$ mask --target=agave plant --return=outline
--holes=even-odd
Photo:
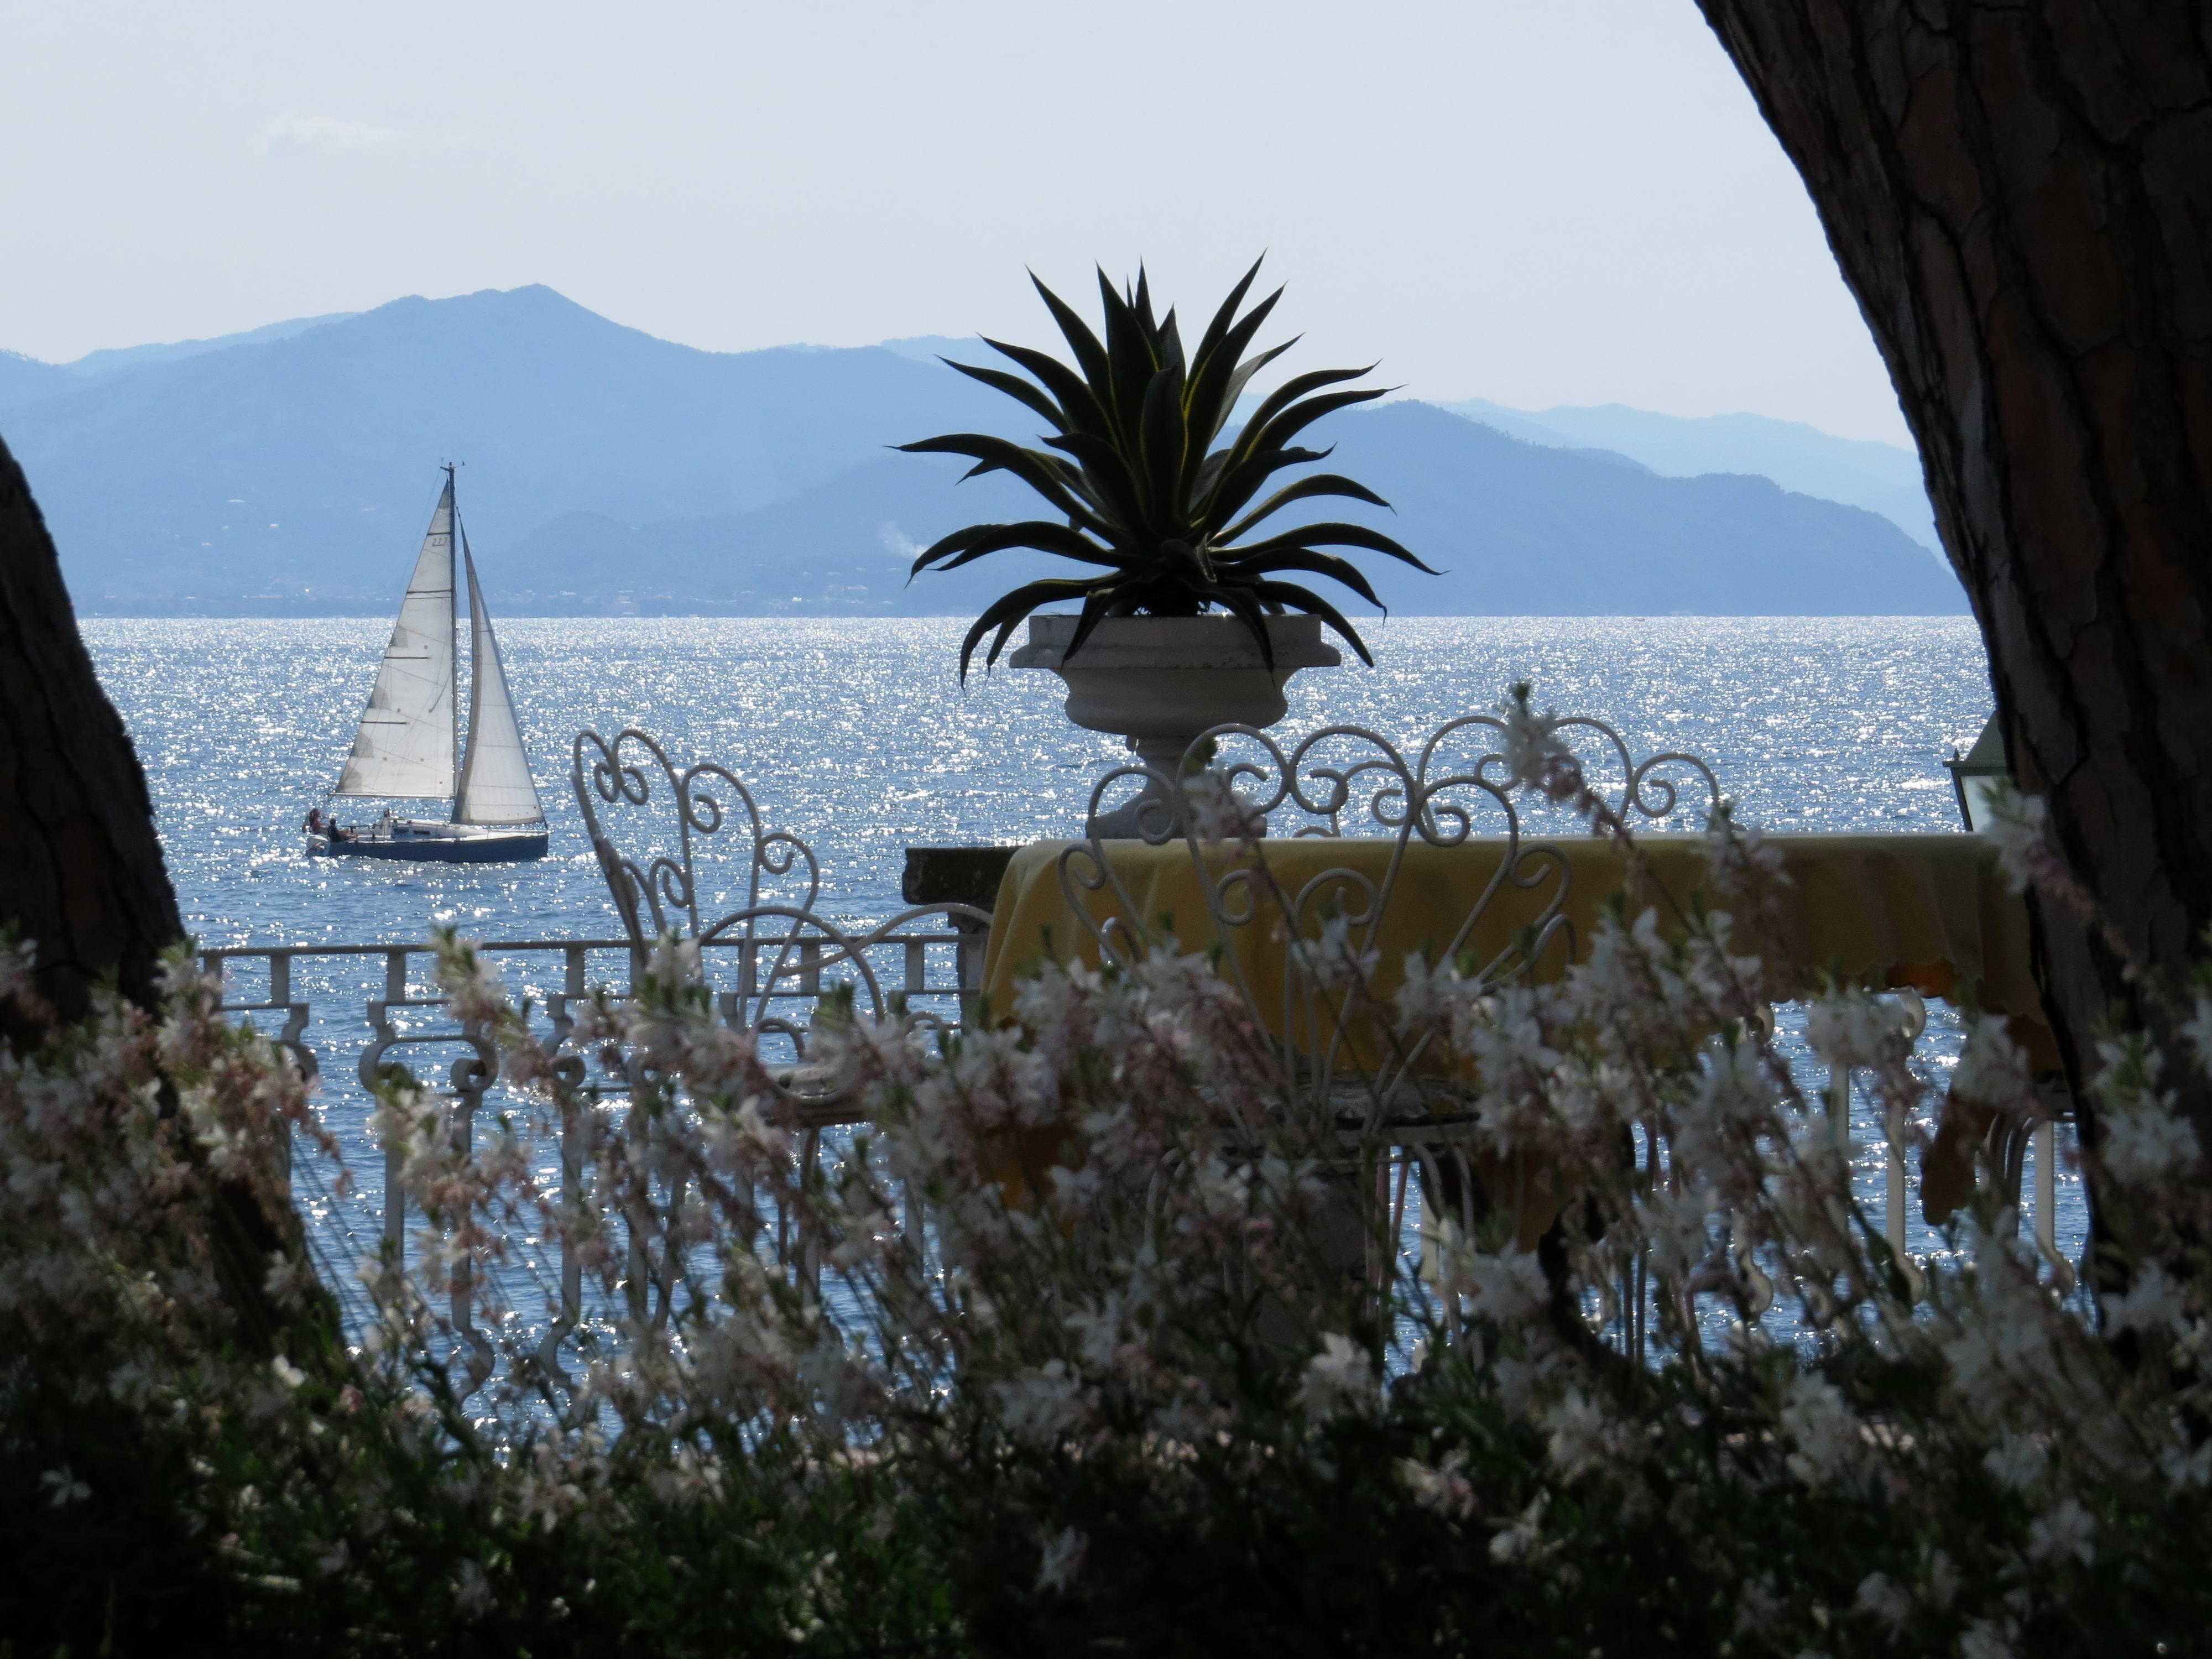
[[[1370,369],[1318,370],[1291,378],[1262,402],[1231,442],[1213,447],[1252,377],[1297,341],[1243,356],[1283,290],[1236,314],[1260,269],[1256,261],[1217,311],[1194,353],[1186,356],[1173,309],[1157,319],[1142,268],[1133,288],[1119,294],[1100,270],[1105,325],[1103,342],[1066,302],[1031,276],[1076,360],[1072,367],[1042,351],[984,339],[1032,378],[945,360],[949,366],[1020,401],[1053,427],[1042,451],[977,433],[947,434],[900,446],[906,452],[960,454],[976,463],[963,477],[1004,470],[1034,489],[1064,520],[977,524],[952,532],[919,555],[911,572],[951,569],[1006,549],[1032,548],[1099,568],[1096,574],[1031,581],[999,598],[967,631],[960,659],[963,681],[978,644],[995,629],[986,665],[995,664],[1013,629],[1038,606],[1079,599],[1082,611],[1066,654],[1071,655],[1107,617],[1197,615],[1216,606],[1243,621],[1270,668],[1274,663],[1265,616],[1297,610],[1319,617],[1371,665],[1373,658],[1355,629],[1324,599],[1282,573],[1325,575],[1380,607],[1367,578],[1329,546],[1371,550],[1437,574],[1394,538],[1357,524],[1317,521],[1243,540],[1280,510],[1297,501],[1336,495],[1389,507],[1374,490],[1335,472],[1307,475],[1251,503],[1275,474],[1329,455],[1291,441],[1322,416],[1382,395],[1383,388],[1322,391],[1366,374]]]

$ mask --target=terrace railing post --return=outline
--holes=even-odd
[[[449,1121],[453,1147],[465,1158],[472,1153],[474,1116],[495,1073],[496,1058],[479,1027],[466,1028],[467,1038],[478,1052],[456,1059],[451,1073],[455,1097]],[[476,1326],[473,1317],[474,1262],[465,1254],[454,1267],[449,1306],[454,1330],[472,1350],[466,1365],[471,1385],[465,1393],[475,1391],[491,1373],[496,1358],[494,1346]],[[467,1227],[465,1218],[459,1224]]]
[[[369,1001],[366,1015],[375,1038],[363,1054],[358,1068],[361,1082],[373,1094],[383,1085],[384,1055],[398,1036],[390,1022],[390,1009],[405,1002],[407,951],[402,946],[386,950],[385,997]],[[404,1184],[404,1158],[402,1146],[388,1142],[384,1150],[384,1212],[382,1237],[387,1270],[395,1273],[404,1271],[405,1255],[405,1198]]]

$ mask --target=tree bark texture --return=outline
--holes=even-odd
[[[2015,778],[2046,801],[2060,854],[2136,956],[2179,988],[2212,913],[2212,23],[2203,5],[2168,0],[1698,0],[1808,188],[1841,268],[1882,351],[1919,447],[1941,533],[1979,620]],[[2122,973],[2120,957],[2078,917],[2046,897],[2033,900],[2047,1002],[2076,1097],[2095,1063],[2094,1030],[2116,1003],[2173,1054],[2172,1022]],[[2212,1117],[2201,1082],[2183,1085],[2209,1146]]]
[[[22,938],[35,940],[40,989],[65,1017],[82,1012],[90,990],[103,974],[114,974],[125,995],[147,1006],[154,1001],[160,953],[184,933],[156,835],[146,780],[119,716],[106,698],[80,636],[51,538],[19,465],[0,442],[0,921],[15,921]]]
[[[147,782],[124,724],[100,686],[77,629],[53,544],[19,465],[0,441],[0,921],[14,921],[20,937],[35,941],[39,988],[64,1018],[82,1015],[98,981],[112,974],[124,995],[149,1010],[157,1006],[160,955],[184,933],[158,841]],[[214,1187],[208,1217],[216,1275],[238,1319],[237,1337],[256,1351],[274,1352],[288,1330],[295,1354],[325,1352],[336,1327],[328,1304],[319,1299],[301,1314],[280,1310],[264,1289],[264,1273],[272,1253],[301,1249],[297,1217],[271,1218],[246,1183],[224,1182]],[[0,1024],[0,1039],[35,1042],[39,1032]]]

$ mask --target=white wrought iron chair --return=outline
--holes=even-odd
[[[954,1027],[959,1019],[958,1000],[977,987],[988,912],[952,902],[910,907],[884,921],[857,929],[821,914],[821,866],[811,847],[791,831],[769,829],[750,788],[728,768],[706,760],[680,769],[651,734],[629,727],[609,740],[587,729],[574,738],[572,782],[588,836],[633,951],[635,974],[664,939],[696,942],[722,1019],[762,1041],[764,1057],[781,1047],[770,1073],[795,1122],[806,1126],[854,1121],[858,1113],[842,1081],[810,1054],[812,1019],[827,992],[849,986],[855,1010],[880,1019],[897,1003],[917,1026]],[[948,924],[935,931],[917,926],[933,918]]]
[[[1139,760],[1115,766],[1098,779],[1089,802],[1090,835],[1061,851],[1058,875],[1070,910],[1091,933],[1101,961],[1127,969],[1159,943],[1115,866],[1099,824],[1129,823],[1150,846],[1185,845],[1204,896],[1212,939],[1182,939],[1185,949],[1219,942],[1222,967],[1257,1026],[1271,1035],[1293,1106],[1333,1121],[1348,1159],[1402,1153],[1382,1235],[1394,1238],[1403,1214],[1407,1169],[1419,1165],[1427,1200],[1472,1227],[1480,1191],[1470,1152],[1474,1125],[1463,1085],[1432,1065],[1428,1036],[1397,1042],[1387,1011],[1369,1006],[1364,976],[1341,972],[1342,959],[1364,960],[1381,941],[1412,847],[1455,848],[1482,836],[1503,842],[1495,872],[1462,916],[1436,918],[1439,962],[1457,962],[1482,985],[1504,985],[1531,971],[1554,951],[1571,957],[1577,946],[1565,908],[1573,867],[1563,847],[1525,835],[1528,799],[1510,792],[1501,717],[1472,714],[1438,726],[1411,757],[1380,734],[1358,726],[1331,725],[1288,744],[1253,726],[1221,726],[1199,737],[1186,753],[1180,787]],[[1562,740],[1583,751],[1590,779],[1613,781],[1605,797],[1622,821],[1636,825],[1668,818],[1689,787],[1717,809],[1721,793],[1712,769],[1693,754],[1668,751],[1638,762],[1620,733],[1601,720],[1577,716],[1558,725]],[[1390,850],[1379,876],[1349,864],[1326,867],[1289,891],[1255,868],[1208,858],[1226,825],[1264,819],[1267,836],[1388,841]],[[1264,1006],[1236,943],[1264,939],[1279,926],[1285,959],[1279,1006]],[[1510,939],[1478,960],[1466,955],[1504,893],[1535,913]],[[1103,918],[1086,902],[1106,894]]]

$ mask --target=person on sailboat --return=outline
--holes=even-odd
[[[311,805],[304,823],[305,830],[311,835],[321,835],[325,833],[325,825],[319,807]]]

